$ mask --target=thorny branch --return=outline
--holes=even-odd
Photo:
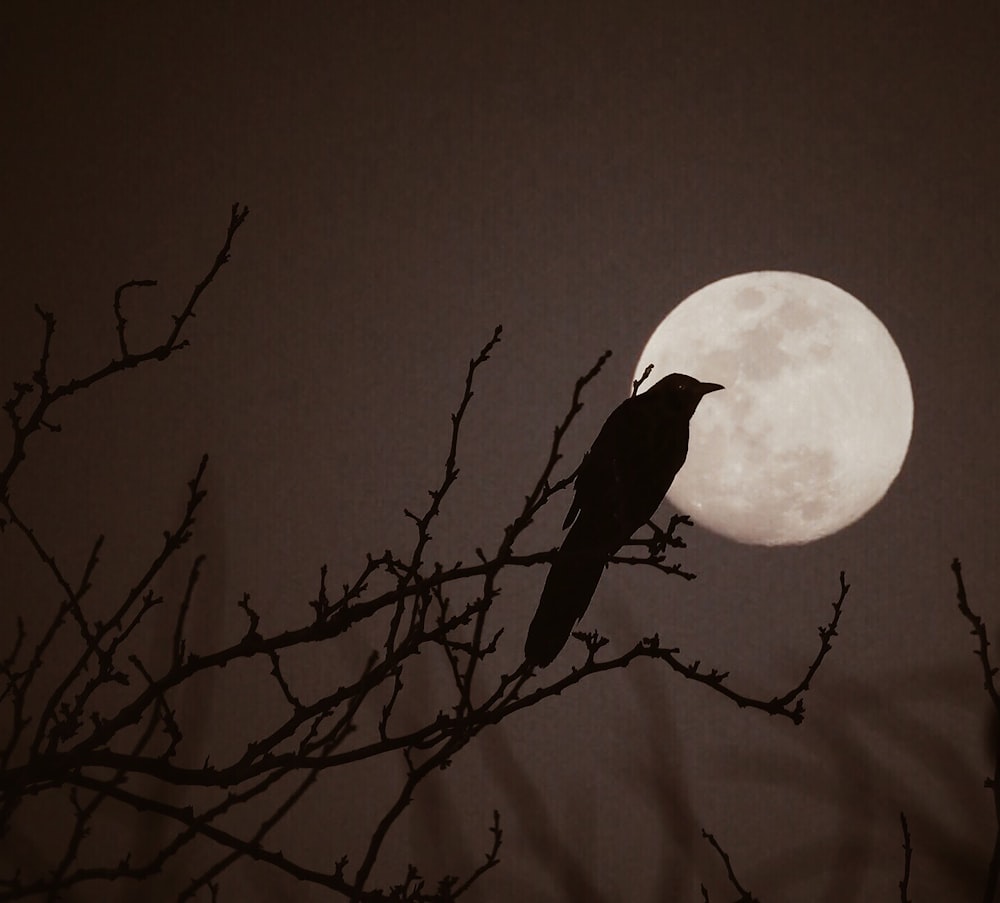
[[[247,858],[355,901],[453,901],[501,861],[500,813],[493,813],[492,840],[483,862],[463,879],[450,875],[428,884],[413,865],[394,880],[382,863],[388,839],[428,775],[447,766],[486,727],[641,658],[654,660],[742,706],[801,722],[804,696],[830,649],[849,587],[842,575],[831,621],[820,629],[820,648],[801,681],[778,697],[754,699],[729,686],[728,673],[682,656],[654,635],[605,658],[610,641],[596,633],[578,634],[584,646],[563,654],[564,669],[534,674],[521,665],[503,670],[506,636],[494,603],[510,570],[551,563],[554,550],[524,551],[527,530],[541,509],[574,480],[574,472],[559,476],[563,440],[583,406],[583,394],[611,356],[607,351],[574,385],[567,412],[556,426],[539,475],[491,547],[477,546],[473,563],[428,561],[433,525],[458,477],[461,432],[477,375],[501,340],[500,326],[468,365],[463,393],[451,418],[451,434],[441,478],[421,513],[405,512],[416,528],[412,547],[404,554],[368,555],[355,578],[333,592],[322,566],[315,599],[303,600],[299,625],[273,632],[247,593],[234,602],[243,613],[242,635],[194,653],[188,643],[188,618],[199,602],[199,579],[208,563],[200,553],[185,567],[187,579],[179,599],[171,599],[157,588],[167,563],[183,556],[206,496],[207,455],[187,483],[186,504],[176,523],[164,531],[162,544],[103,622],[87,615],[92,587],[100,575],[102,537],[98,537],[79,576],[72,576],[18,507],[10,486],[35,433],[58,430],[51,415],[68,397],[149,362],[167,360],[187,344],[186,331],[198,302],[229,258],[233,240],[248,216],[247,208],[234,204],[222,246],[205,276],[193,289],[161,343],[140,352],[132,349],[122,302],[127,289],[155,287],[154,280],[132,280],[117,287],[112,304],[118,355],[92,372],[56,384],[49,373],[57,317],[38,307],[44,330],[38,365],[4,405],[12,432],[11,454],[0,474],[2,522],[25,539],[62,598],[40,636],[30,638],[22,620],[0,667],[0,702],[10,730],[0,753],[0,834],[17,829],[19,811],[40,795],[55,794],[68,801],[72,813],[70,837],[47,869],[0,874],[0,900],[61,895],[82,884],[159,876],[196,845],[213,852],[199,872],[181,866],[177,899],[192,899],[203,889],[216,896],[219,881],[234,863]],[[376,759],[396,765],[397,782],[368,830],[362,855],[354,864],[343,854],[315,867],[274,846],[272,836],[326,772]],[[235,752],[211,742],[206,750],[188,738],[184,690],[221,677],[228,665],[257,666],[260,681],[270,684],[282,707],[249,726],[246,747]],[[297,685],[294,657],[321,642],[326,656],[337,661],[334,643],[357,642],[362,624],[385,636],[356,673],[318,691]],[[103,849],[86,854],[86,838],[103,819],[138,813],[160,820],[166,840],[145,857],[111,859]],[[664,530],[651,523],[652,537],[632,541],[637,551],[611,560],[693,580],[678,564],[666,563],[666,550],[685,547],[676,529],[692,522],[676,514]],[[429,710],[409,689],[419,662],[436,661],[447,704]],[[136,638],[151,630],[152,610],[170,613],[159,660],[137,655]],[[51,650],[68,622],[79,635],[73,656],[55,658]]]

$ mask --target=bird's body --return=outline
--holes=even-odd
[[[671,374],[644,393],[625,400],[610,415],[576,473],[574,498],[563,526],[572,526],[552,565],[525,643],[525,658],[529,665],[545,666],[553,660],[588,607],[606,563],[657,510],[687,454],[690,419],[704,394],[723,388],[717,384],[703,383],[682,374]]]

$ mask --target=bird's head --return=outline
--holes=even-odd
[[[724,388],[721,384],[702,382],[686,374],[674,373],[663,378],[650,388],[647,393],[651,398],[656,397],[662,403],[684,412],[690,417],[694,412],[703,396]]]

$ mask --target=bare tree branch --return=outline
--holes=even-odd
[[[995,719],[1000,719],[1000,694],[996,682],[997,668],[991,665],[989,654],[990,644],[985,623],[971,608],[968,602],[960,560],[956,557],[952,563],[952,570],[956,580],[958,604],[960,612],[972,626],[971,633],[976,639],[977,645],[974,653],[980,660],[984,676],[984,688],[993,706]],[[991,791],[995,815],[996,831],[991,859],[988,866],[983,899],[985,903],[996,903],[1000,894],[1000,744],[993,743],[994,764],[993,777],[986,779],[985,786]]]
[[[278,873],[328,889],[352,901],[454,901],[500,862],[500,814],[495,811],[485,858],[463,878],[447,875],[428,883],[414,865],[394,879],[384,874],[391,835],[429,775],[451,763],[483,730],[598,676],[644,658],[662,662],[673,671],[745,707],[802,722],[805,695],[832,646],[849,586],[842,575],[831,621],[820,629],[820,648],[799,683],[779,696],[754,698],[729,687],[728,673],[684,658],[653,635],[605,659],[609,641],[595,632],[579,634],[584,654],[564,653],[565,671],[535,675],[522,663],[507,674],[495,666],[507,637],[496,602],[511,571],[551,563],[555,550],[532,548],[525,533],[541,509],[572,482],[576,473],[557,476],[563,440],[583,406],[583,392],[604,368],[609,351],[575,382],[565,416],[556,424],[539,474],[499,535],[477,547],[475,562],[431,561],[432,528],[460,474],[462,430],[481,368],[496,350],[502,334],[500,326],[468,364],[463,392],[453,415],[442,475],[422,513],[405,512],[416,532],[406,553],[368,554],[353,579],[332,590],[323,565],[315,598],[287,604],[300,618],[284,630],[275,630],[247,592],[234,601],[244,619],[240,635],[191,651],[187,624],[201,592],[204,553],[185,559],[207,491],[207,455],[188,482],[184,510],[103,622],[86,616],[82,602],[100,576],[99,537],[79,575],[70,575],[20,511],[9,488],[32,435],[52,425],[51,414],[68,397],[152,361],[164,361],[187,344],[186,331],[202,295],[229,258],[233,239],[249,213],[234,204],[224,241],[205,277],[196,284],[161,342],[143,351],[131,351],[121,298],[129,288],[155,286],[153,280],[131,280],[116,288],[113,305],[118,354],[109,364],[55,386],[48,375],[57,318],[38,308],[45,328],[38,365],[30,380],[18,382],[5,406],[13,434],[12,453],[0,475],[0,501],[5,523],[26,539],[61,598],[39,638],[28,637],[23,621],[0,669],[0,701],[12,727],[0,759],[0,833],[9,828],[23,802],[46,793],[69,800],[71,830],[46,871],[0,875],[0,900],[61,894],[76,886],[114,880],[144,881],[199,850],[202,864],[185,872],[179,899],[191,899],[206,889],[214,899],[228,870],[246,858],[267,864]],[[274,845],[275,827],[289,819],[325,773],[374,760],[386,763],[396,782],[363,834],[365,842],[358,862],[336,855],[317,867]],[[240,664],[277,697],[278,705],[254,716],[245,748],[235,750],[210,737],[206,749],[192,743],[186,689],[222,679],[224,668]],[[356,641],[362,625],[380,638],[372,652],[336,686],[305,689],[295,677],[298,658],[319,643],[328,656]],[[167,834],[144,860],[86,849],[85,839],[102,818],[152,818]],[[633,540],[634,554],[615,556],[610,563],[650,568],[666,576],[694,577],[666,559],[666,550],[685,548],[677,529],[691,520],[674,514],[665,530],[651,524],[651,538]],[[419,661],[433,659],[444,676],[433,701],[414,693],[410,678]],[[50,652],[65,622],[74,622],[82,638],[71,658],[59,662]],[[184,564],[184,589],[165,593],[159,583],[169,562]],[[153,635],[163,655],[138,655],[137,638]],[[169,625],[152,634],[154,616]]]
[[[912,853],[911,840],[907,821],[904,813],[900,812],[900,819],[903,838],[904,861],[903,874],[901,881],[899,883],[901,903],[911,903],[908,894]]]
[[[750,892],[741,885],[735,873],[729,856],[721,846],[713,835],[702,828],[702,835],[717,852],[725,865],[729,881],[739,894],[738,903],[761,903]],[[703,898],[708,899],[707,891],[702,885]]]

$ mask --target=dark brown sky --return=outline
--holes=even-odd
[[[587,623],[624,641],[654,630],[762,692],[777,692],[811,655],[843,568],[854,585],[838,648],[819,680],[802,733],[753,717],[655,669],[559,700],[508,730],[509,747],[456,770],[453,802],[463,823],[483,831],[493,807],[508,810],[510,854],[492,886],[493,900],[526,888],[559,899],[501,759],[509,753],[549,805],[549,829],[582,854],[604,899],[642,899],[685,844],[664,834],[646,774],[685,767],[693,822],[725,835],[763,900],[820,899],[829,879],[818,870],[782,885],[770,865],[801,841],[817,859],[842,823],[831,817],[843,775],[845,737],[865,737],[879,802],[836,818],[866,824],[873,854],[859,885],[888,900],[897,880],[897,810],[935,785],[945,801],[926,814],[923,850],[935,808],[960,847],[980,840],[989,804],[975,784],[950,796],[948,758],[920,754],[936,738],[977,775],[985,772],[980,685],[966,629],[954,607],[949,562],[959,554],[978,607],[999,627],[997,399],[1000,334],[1000,27],[996,3],[682,3],[192,5],[168,12],[115,3],[0,13],[4,299],[0,376],[7,382],[31,372],[40,336],[35,301],[59,317],[55,365],[69,376],[113,354],[112,289],[129,278],[160,278],[161,291],[129,300],[134,326],[151,334],[214,255],[232,200],[253,208],[230,264],[199,314],[191,348],[166,368],[125,381],[66,410],[63,434],[40,440],[14,488],[77,556],[104,530],[111,560],[132,555],[139,515],[169,517],[201,452],[211,453],[211,542],[227,599],[252,591],[281,623],[327,561],[338,583],[356,572],[366,551],[405,545],[411,526],[401,515],[437,479],[467,360],[502,322],[505,339],[481,377],[454,504],[436,537],[442,560],[465,558],[497,535],[530,487],[576,378],[608,347],[615,352],[570,441],[578,455],[627,386],[647,336],[672,306],[703,284],[743,270],[791,269],[826,278],[863,300],[895,336],[913,379],[916,423],[909,458],[888,497],[866,518],[836,536],[802,548],[762,550],[690,530],[685,562],[700,575],[693,585],[646,583],[626,574],[603,583]],[[542,573],[510,593],[509,644],[519,646]],[[812,762],[823,787],[812,796],[791,781],[779,755]],[[949,892],[948,855],[926,860],[924,900]],[[556,516],[534,535],[539,548],[558,542]],[[888,712],[912,714],[914,727],[889,726]]]

